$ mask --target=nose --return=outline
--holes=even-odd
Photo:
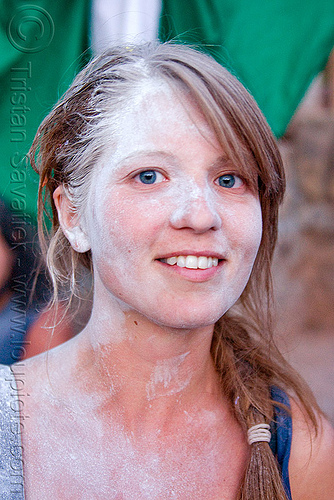
[[[179,193],[178,199],[174,210],[171,216],[170,221],[171,225],[176,229],[182,229],[187,228],[192,230],[198,234],[204,233],[210,230],[216,230],[221,229],[222,221],[215,205],[214,201],[208,192],[199,188],[194,189],[188,189],[186,193]]]

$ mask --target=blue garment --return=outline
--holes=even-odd
[[[277,459],[281,471],[282,479],[286,494],[289,500],[292,500],[290,487],[288,466],[289,462],[291,448],[292,434],[292,419],[290,414],[282,408],[275,406],[275,416],[273,421],[271,424],[271,429],[272,437],[270,443],[270,447]],[[289,399],[286,393],[274,385],[271,389],[271,396],[273,400],[284,405],[290,409]]]

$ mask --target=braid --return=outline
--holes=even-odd
[[[270,423],[273,418],[273,404],[270,392],[270,387],[274,380],[274,370],[271,365],[258,362],[262,354],[260,347],[241,325],[239,321],[226,317],[222,321],[218,322],[215,328],[212,346],[212,353],[216,368],[221,378],[222,388],[230,403],[237,418],[246,435],[248,429],[254,425],[261,423]],[[251,445],[251,451],[249,461],[240,487],[238,500],[287,500],[276,459],[270,448],[269,443],[263,442],[256,442]]]
[[[251,444],[251,453],[249,461],[239,492],[238,500],[287,500],[287,498],[281,479],[277,463],[268,443],[261,442]]]

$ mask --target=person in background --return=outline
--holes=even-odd
[[[20,225],[5,203],[0,198],[0,363],[7,365],[37,354],[70,338],[73,334],[69,321],[64,321],[61,326],[54,329],[52,337],[49,333],[54,320],[52,312],[46,308],[50,293],[44,270],[38,273],[38,256],[40,252],[36,239],[36,229],[28,222],[20,218]],[[34,285],[34,281],[37,272],[38,276]]]

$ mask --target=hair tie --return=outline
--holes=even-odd
[[[267,442],[269,443],[271,439],[270,425],[265,423],[261,423],[256,425],[255,425],[248,429],[248,442],[250,445],[256,442]]]

